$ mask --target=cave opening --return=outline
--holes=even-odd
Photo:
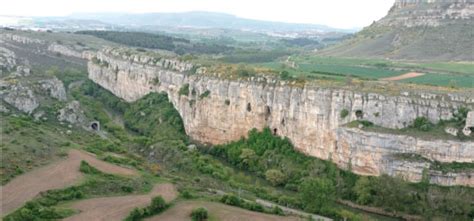
[[[362,110],[356,110],[355,114],[356,114],[357,119],[359,120],[363,118],[363,114]]]
[[[277,128],[274,128],[273,130],[273,134],[276,135],[277,135]]]
[[[251,112],[252,108],[251,109],[251,105],[252,104],[248,103],[246,108],[248,112]]]
[[[91,129],[95,131],[99,131],[100,129],[99,123],[97,122],[92,122],[90,126]]]

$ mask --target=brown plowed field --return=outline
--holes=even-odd
[[[255,212],[214,202],[200,201],[184,201],[178,203],[161,214],[145,220],[148,221],[191,221],[190,214],[192,210],[199,207],[203,207],[207,209],[210,216],[218,220],[233,221],[294,221],[303,220],[298,217],[290,216],[281,216],[273,215],[262,213]]]
[[[380,80],[393,81],[397,81],[407,79],[413,78],[425,75],[424,73],[410,72],[408,73],[392,77],[387,78],[383,78]]]
[[[99,160],[92,154],[73,149],[69,151],[67,158],[41,168],[32,171],[17,177],[5,185],[1,187],[1,192],[0,196],[1,206],[0,214],[3,216],[22,206],[23,204],[32,199],[41,192],[46,190],[62,188],[72,185],[80,180],[83,175],[79,170],[80,162],[83,160],[100,170],[106,173],[125,175],[134,175],[138,173],[134,170],[125,168]]]
[[[81,212],[64,220],[66,221],[116,221],[114,220],[120,221],[127,217],[130,212],[137,207],[144,207],[150,204],[153,197],[160,195],[168,202],[176,198],[177,192],[172,184],[159,184],[154,187],[151,193],[144,195],[134,195],[114,197],[106,197],[83,200],[77,202],[71,205],[72,208]]]

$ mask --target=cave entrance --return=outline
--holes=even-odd
[[[99,131],[100,130],[100,126],[99,122],[93,122],[90,124],[90,128],[95,131]]]
[[[355,114],[357,119],[359,120],[363,118],[363,114],[362,110],[356,110]]]
[[[273,131],[273,135],[277,135],[278,130],[276,129],[278,128],[274,128]]]

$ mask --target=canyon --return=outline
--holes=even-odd
[[[297,149],[305,154],[336,163],[340,168],[349,169],[358,174],[377,176],[383,174],[401,176],[410,181],[419,182],[427,171],[430,183],[449,186],[454,185],[474,186],[474,172],[443,172],[431,169],[430,165],[435,161],[446,163],[472,163],[474,158],[474,142],[454,139],[424,139],[413,136],[363,131],[363,129],[345,127],[347,123],[361,119],[369,121],[380,127],[395,129],[407,127],[418,117],[426,117],[432,122],[451,119],[460,107],[474,108],[474,96],[470,94],[440,94],[406,90],[398,95],[352,91],[352,90],[314,86],[290,86],[287,82],[263,77],[253,77],[246,79],[228,79],[196,73],[202,71],[191,63],[168,58],[160,58],[137,53],[125,53],[116,49],[107,48],[95,53],[87,52],[89,78],[125,101],[132,102],[152,92],[166,92],[169,98],[182,117],[186,132],[191,138],[201,143],[216,144],[226,143],[243,137],[253,128],[262,129],[268,126],[276,135],[289,138]],[[428,160],[419,161],[397,157],[398,154],[413,154]],[[344,117],[340,113],[346,109],[349,114]]]

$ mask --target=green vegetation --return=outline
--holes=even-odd
[[[193,210],[190,215],[192,219],[192,221],[203,221],[207,220],[208,216],[208,212],[207,209],[201,207],[199,208],[193,209]]]
[[[335,81],[346,81],[345,76],[350,76],[362,80],[375,80],[383,78],[392,77],[411,72],[417,72],[424,73],[425,75],[407,79],[401,80],[399,82],[411,83],[438,86],[449,86],[457,88],[474,88],[474,78],[471,71],[474,67],[472,64],[464,63],[445,62],[431,63],[408,63],[378,59],[358,58],[352,58],[313,56],[308,56],[292,56],[296,62],[296,67],[287,68],[284,62],[262,62],[256,65],[271,68],[280,73],[286,71],[292,77],[304,76],[317,79],[329,79]],[[287,77],[283,79],[291,79]]]
[[[178,95],[187,96],[188,96],[190,91],[189,88],[189,84],[185,83],[187,84],[185,84],[182,86],[181,87],[178,93],[180,94]]]
[[[247,209],[253,211],[266,213],[280,215],[284,215],[277,210],[271,210],[267,209],[260,204],[255,202],[244,200],[234,195],[224,195],[219,201],[225,204],[242,208]]]
[[[107,31],[80,31],[76,34],[90,35],[113,42],[135,47],[140,47],[154,49],[161,49],[171,51],[181,55],[188,53],[205,54],[216,54],[228,52],[233,50],[233,48],[223,45],[212,43],[193,43],[187,39],[155,34],[139,32],[129,32]],[[140,51],[145,51],[142,49],[136,49]]]
[[[340,118],[344,119],[345,118],[349,115],[349,111],[346,109],[342,109],[344,110],[341,110],[340,114]]]
[[[470,201],[474,194],[468,187],[452,187],[448,188],[429,185],[411,184],[399,178],[386,176],[376,177],[360,177],[353,174],[349,171],[340,170],[332,163],[309,157],[296,151],[288,140],[273,136],[270,129],[266,128],[261,132],[254,130],[250,131],[247,139],[243,139],[224,145],[218,145],[208,150],[209,153],[222,159],[238,168],[264,178],[267,170],[274,169],[281,171],[287,179],[280,185],[288,192],[283,196],[276,196],[257,189],[255,193],[259,197],[307,211],[341,219],[345,212],[337,204],[337,199],[349,200],[365,205],[378,207],[388,211],[394,211],[426,217],[457,217],[464,220],[472,215]],[[453,198],[451,197],[462,192],[465,193]],[[247,149],[253,150],[255,154],[251,154]],[[454,210],[450,205],[458,205]]]
[[[200,99],[203,99],[209,96],[210,95],[210,91],[208,90],[205,91],[205,92],[200,95],[199,96]]]
[[[104,173],[84,162],[81,162],[80,171],[86,175],[85,181],[79,185],[57,190],[49,190],[40,194],[40,196],[28,202],[22,207],[16,210],[5,217],[4,218],[5,221],[28,220],[51,220],[64,218],[73,214],[72,210],[55,207],[58,205],[65,202],[92,197],[128,194],[133,193],[142,193],[151,190],[151,182],[143,178],[127,178]]]
[[[161,196],[158,196],[153,198],[151,204],[148,206],[144,208],[136,208],[133,210],[131,212],[124,221],[138,221],[151,216],[156,215],[162,212],[168,208],[170,207]]]

